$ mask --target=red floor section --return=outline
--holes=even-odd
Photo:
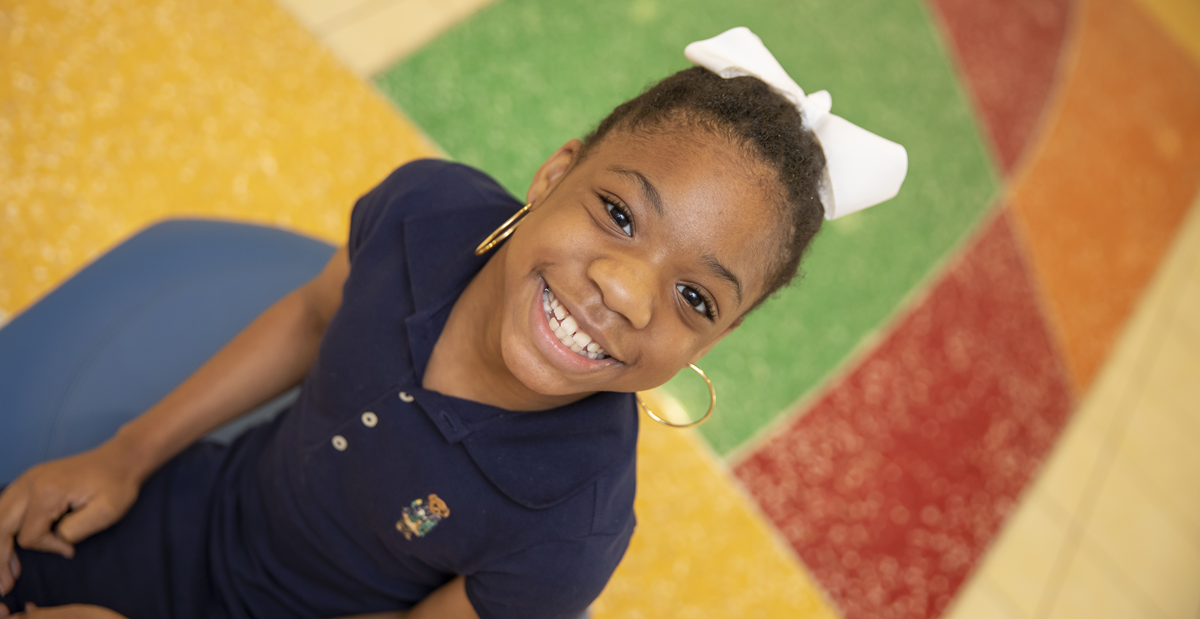
[[[992,144],[1001,168],[1009,173],[1034,135],[1041,114],[1052,93],[1060,56],[1071,19],[1071,0],[929,0],[933,10],[940,15],[948,40]]]
[[[1056,438],[1072,407],[1065,373],[1058,361],[1005,212],[984,228],[969,250],[922,302],[852,374],[830,388],[805,416],[783,429],[735,467],[735,472],[848,618],[933,618],[941,613],[988,544]]]

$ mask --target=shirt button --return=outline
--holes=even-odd
[[[361,417],[362,422],[366,427],[371,428],[375,427],[378,423],[378,419],[375,413],[371,412],[364,412]]]
[[[334,448],[339,451],[343,451],[347,449],[348,445],[348,441],[344,437],[340,435],[335,435],[332,439],[332,443]]]
[[[415,398],[402,390],[399,394],[399,398],[403,401],[407,403],[408,402],[413,402]]]

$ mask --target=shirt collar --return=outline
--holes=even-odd
[[[567,499],[622,462],[633,462],[638,424],[634,394],[602,392],[565,406],[546,411],[515,412],[418,388],[412,389],[417,403],[449,442],[462,443],[476,464],[494,485],[515,502],[533,509],[545,508]],[[405,218],[403,236],[415,310],[405,321],[410,341],[414,383],[419,386],[434,346],[455,301],[489,256],[474,257],[474,243],[484,238],[515,211],[513,203],[424,213]]]

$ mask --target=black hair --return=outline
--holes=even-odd
[[[825,169],[824,153],[816,136],[804,127],[797,106],[758,78],[746,76],[725,79],[702,67],[692,67],[670,76],[650,87],[637,97],[620,105],[584,139],[582,155],[616,129],[631,132],[648,130],[675,123],[704,128],[731,139],[747,148],[776,173],[781,196],[782,238],[777,240],[781,255],[767,274],[764,293],[751,309],[792,281],[797,273],[801,258],[820,228],[824,214],[818,191]]]

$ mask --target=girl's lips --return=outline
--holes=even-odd
[[[589,373],[621,363],[613,358],[591,359],[576,353],[564,344],[551,328],[543,306],[543,294],[547,286],[544,280],[539,280],[539,285],[531,302],[529,319],[534,345],[551,362],[562,369],[572,373]]]
[[[545,287],[543,291],[543,311],[551,329],[556,335],[561,343],[579,355],[592,359],[597,360],[607,357],[607,353],[570,312],[566,305],[560,302],[549,287]]]

